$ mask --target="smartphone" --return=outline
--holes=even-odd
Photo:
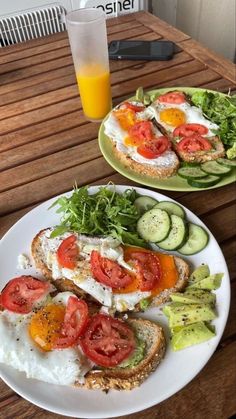
[[[116,40],[109,43],[108,47],[109,57],[110,59],[119,60],[123,59],[136,60],[169,60],[172,58],[175,51],[175,44],[170,41],[164,41],[160,40],[150,41],[120,40]]]

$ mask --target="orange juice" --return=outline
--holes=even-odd
[[[76,76],[79,88],[83,110],[86,116],[90,119],[95,120],[99,120],[104,118],[111,108],[111,97],[110,78],[110,74],[108,70],[98,63],[94,63],[82,66]]]

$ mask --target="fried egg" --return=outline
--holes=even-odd
[[[75,346],[70,348],[53,350],[51,346],[53,339],[58,336],[58,331],[64,319],[65,307],[69,297],[74,294],[69,292],[60,293],[54,298],[47,297],[41,305],[31,312],[23,315],[12,312],[6,309],[0,313],[0,362],[12,367],[26,374],[27,378],[34,378],[49,383],[61,385],[72,385],[78,382],[83,383],[85,374],[91,369],[93,365],[83,354],[79,347]]]
[[[114,291],[112,288],[97,281],[93,278],[90,266],[90,258],[92,250],[98,251],[101,256],[115,261],[135,276],[135,268],[127,263],[124,259],[124,252],[120,241],[111,237],[103,238],[86,236],[73,233],[77,239],[77,245],[80,250],[76,268],[70,269],[60,266],[57,259],[57,250],[61,242],[72,234],[67,233],[55,238],[50,238],[51,229],[47,229],[40,235],[41,245],[43,250],[45,261],[52,274],[53,280],[64,278],[71,280],[77,286],[95,299],[104,306],[121,312],[129,310],[132,311],[140,301],[153,295],[151,291],[140,291],[138,285],[138,281],[133,281],[132,285],[125,289]],[[160,255],[164,268],[166,277],[172,275],[172,271],[176,270],[174,263],[172,265],[170,270],[168,265],[164,259],[172,260],[170,255],[165,256]]]
[[[201,109],[197,107],[190,105],[187,101],[183,103],[179,104],[162,103],[157,100],[149,107],[152,108],[148,111],[152,112],[157,122],[161,125],[166,129],[167,133],[173,133],[174,129],[183,124],[194,123],[203,125],[208,128],[208,132],[206,136],[214,136],[214,130],[217,130],[219,128],[217,124],[213,123],[204,117]]]
[[[60,266],[57,259],[56,252],[62,241],[72,234],[66,233],[58,237],[50,238],[51,230],[49,229],[44,231],[40,238],[46,264],[52,272],[52,278],[55,280],[61,278],[65,278],[70,280],[77,286],[90,295],[103,305],[119,311],[132,310],[141,300],[150,296],[152,292],[143,292],[138,290],[128,293],[125,297],[124,295],[119,299],[117,295],[113,293],[112,288],[97,281],[92,276],[90,265],[90,257],[92,250],[97,250],[102,256],[117,262],[121,266],[134,273],[134,268],[124,261],[124,257],[123,250],[118,240],[111,237],[103,238],[80,235],[73,233],[77,238],[77,245],[80,249],[78,262],[76,268],[72,270]]]
[[[145,164],[154,167],[173,167],[176,163],[176,156],[174,152],[170,150],[165,151],[162,155],[156,158],[150,159],[145,158],[137,152],[137,146],[131,145],[133,141],[127,141],[128,137],[129,139],[128,129],[134,125],[134,123],[143,120],[149,120],[153,118],[154,112],[150,106],[143,111],[135,113],[136,119],[131,118],[129,110],[125,109],[119,109],[111,112],[104,124],[105,129],[105,133],[111,140],[115,142],[117,150],[124,154],[128,155],[131,159],[138,163]],[[163,135],[153,124],[153,136],[159,137]],[[136,102],[130,102],[136,104]]]

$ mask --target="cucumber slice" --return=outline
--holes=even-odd
[[[184,220],[180,217],[176,215],[173,214],[169,217],[171,217],[171,223],[172,223],[170,231],[167,238],[166,239],[162,241],[157,243],[157,244],[161,249],[166,250],[173,250],[177,249],[182,246],[186,242],[188,233],[188,230],[187,225]]]
[[[138,209],[139,210],[141,215],[155,206],[158,202],[158,201],[153,198],[143,195],[145,196],[141,196],[135,199],[134,204]]]
[[[231,168],[236,167],[236,160],[234,159],[235,160],[231,160],[224,158],[219,158],[218,160],[217,158],[217,163],[218,163],[224,166],[229,167]]]
[[[209,162],[202,163],[201,166],[202,170],[208,174],[212,175],[223,176],[224,176],[230,173],[231,172],[231,168],[221,165],[215,161],[207,161]]]
[[[157,203],[154,208],[159,208],[165,210],[170,215],[174,214],[182,218],[185,218],[185,212],[183,208],[179,205],[173,202],[169,201],[162,201],[158,203]]]
[[[171,221],[170,217],[166,211],[159,209],[155,208],[148,211],[143,214],[137,223],[137,231],[142,238],[147,241],[154,242],[154,243],[160,241],[164,240],[168,235],[171,227]]]
[[[205,188],[213,186],[219,182],[221,178],[219,176],[209,175],[201,179],[195,179],[197,180],[192,179],[188,179],[187,181],[190,186],[198,188]]]
[[[198,179],[206,177],[208,175],[198,166],[194,167],[184,166],[186,167],[181,167],[177,172],[180,177],[187,179]]]
[[[184,255],[191,255],[195,254],[199,252],[205,248],[208,242],[209,238],[208,234],[201,226],[191,223],[189,223],[189,235],[188,239],[184,245],[180,248],[179,247],[178,252]]]

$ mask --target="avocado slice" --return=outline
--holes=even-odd
[[[180,328],[173,333],[171,341],[171,345],[173,350],[176,351],[186,348],[193,345],[201,343],[210,339],[215,336],[215,333],[208,328],[204,322],[201,321],[196,323]]]
[[[184,305],[180,302],[175,302],[168,305],[165,305],[162,310],[165,315],[165,316],[169,318],[172,308],[173,307],[180,307]]]
[[[207,321],[212,320],[216,317],[216,313],[213,307],[209,304],[199,305],[201,304],[181,304],[177,306],[175,304],[179,303],[174,303],[168,306],[167,316],[169,320],[169,324],[170,328],[178,326],[184,326],[193,323],[201,321]]]
[[[222,273],[218,273],[209,276],[199,281],[195,282],[187,287],[187,290],[194,289],[194,288],[201,289],[210,290],[214,290],[218,289],[221,285],[221,282],[224,274]]]
[[[210,274],[210,270],[208,265],[204,264],[201,265],[193,271],[189,278],[190,282],[197,282],[209,276]]]
[[[215,305],[216,299],[216,297],[214,293],[200,289],[192,289],[183,293],[175,293],[169,296],[173,302],[176,302],[186,304],[190,304],[194,303],[201,304],[210,304]]]

